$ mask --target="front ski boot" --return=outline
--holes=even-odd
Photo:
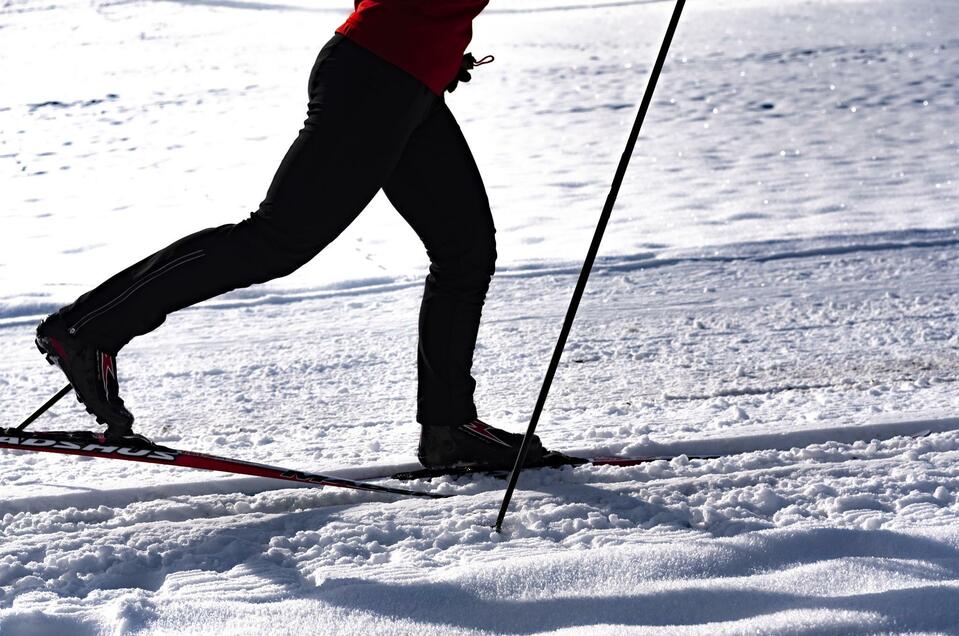
[[[422,465],[427,468],[467,468],[483,470],[508,470],[513,469],[524,435],[508,432],[491,426],[475,418],[468,423],[451,426],[445,425],[435,426],[423,425],[417,455]],[[534,435],[531,442],[524,465],[529,467],[563,465],[568,458],[564,455],[547,451],[538,437]]]
[[[37,329],[35,344],[50,364],[56,364],[63,371],[73,388],[78,400],[85,405],[87,411],[96,417],[97,422],[107,425],[106,437],[110,439],[139,438],[132,430],[134,416],[125,408],[123,400],[119,397],[116,360],[114,355],[100,350],[94,345],[69,334],[63,319],[59,314],[53,314],[41,322]]]

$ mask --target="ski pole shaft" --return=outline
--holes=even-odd
[[[72,384],[68,384],[56,394],[18,426],[15,430],[20,431],[25,429],[55,404],[72,390]]]
[[[684,5],[685,0],[677,0],[661,47],[644,94],[641,104],[615,175],[569,306],[563,325],[526,433],[515,462],[499,512],[495,526],[497,532],[501,531],[501,527],[523,466],[537,425],[542,412],[577,311],[622,183],[649,107]]]

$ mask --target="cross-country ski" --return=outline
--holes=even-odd
[[[952,634],[959,623],[959,272],[959,5],[945,0],[641,0],[181,0],[5,0],[0,17],[0,636],[404,634],[435,636],[509,634]]]
[[[0,429],[0,448],[12,450],[45,452],[107,459],[122,460],[229,473],[239,475],[247,475],[285,481],[416,497],[443,498],[438,494],[386,486],[291,469],[249,462],[202,453],[181,450],[139,441],[113,441],[103,436],[82,432],[20,432],[13,429]]]

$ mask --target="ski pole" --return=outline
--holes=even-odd
[[[21,431],[25,429],[73,389],[71,384],[67,384],[56,394],[30,416],[14,430]]]
[[[678,24],[685,0],[677,0],[661,47],[644,94],[638,113],[616,172],[570,303],[562,328],[528,427],[511,473],[504,498],[494,528],[499,532],[525,461],[534,432],[543,409],[588,279],[626,171],[646,115],[670,45]]]

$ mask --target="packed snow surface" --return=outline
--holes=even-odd
[[[589,454],[674,457],[628,468],[588,467],[526,472],[501,535],[491,530],[505,483],[494,477],[442,478],[405,485],[457,496],[428,501],[119,462],[7,451],[0,453],[0,635],[404,633],[787,634],[959,633],[959,219],[956,176],[959,172],[959,5],[953,2],[701,0],[686,10],[539,430],[546,446]],[[63,383],[31,346],[35,320],[120,268],[190,231],[240,219],[255,207],[304,114],[306,77],[316,52],[349,10],[349,0],[6,1],[0,9],[0,425],[14,425]],[[230,294],[172,316],[158,332],[132,342],[119,357],[122,388],[142,432],[163,444],[311,471],[367,478],[415,466],[415,322],[425,260],[418,240],[379,198],[335,244],[292,277]],[[495,0],[476,23],[472,52],[498,58],[449,98],[484,173],[499,231],[499,268],[487,302],[474,367],[480,413],[488,422],[519,432],[525,428],[586,247],[673,5],[646,1]],[[93,424],[74,401],[64,400],[34,428],[77,429]]]

